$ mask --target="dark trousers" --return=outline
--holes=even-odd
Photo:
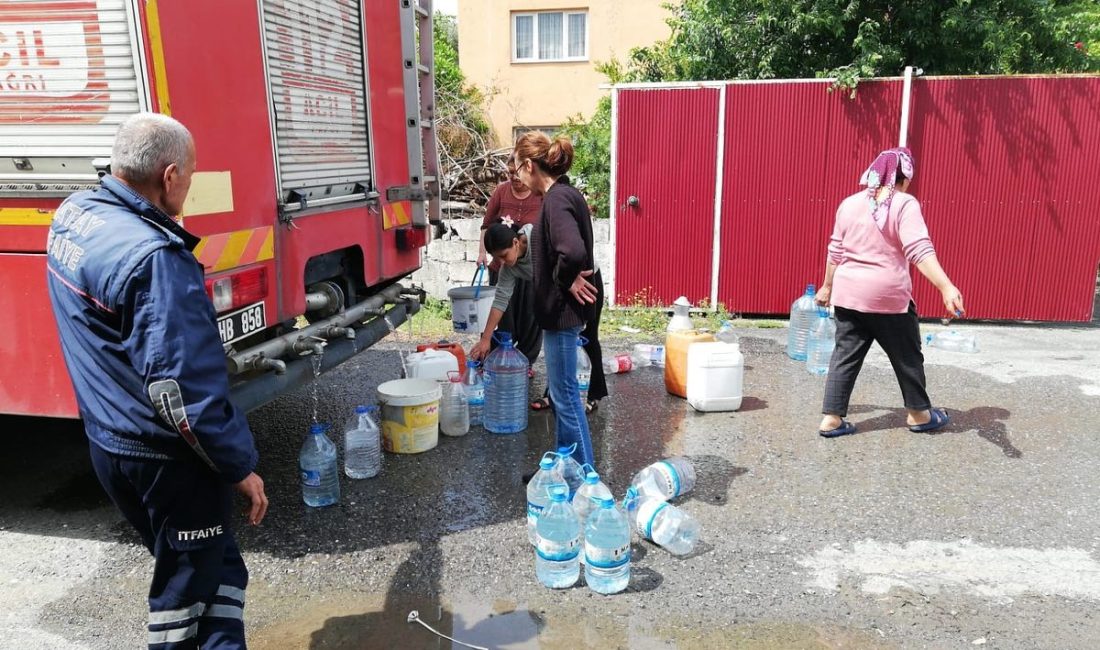
[[[836,326],[836,343],[826,382],[823,413],[842,417],[846,416],[852,391],[866,355],[873,342],[878,342],[889,358],[902,392],[905,408],[912,410],[928,410],[931,406],[927,392],[918,320],[914,303],[910,303],[908,312],[903,314],[866,313],[839,307],[835,308]]]
[[[509,332],[517,349],[527,357],[530,364],[534,364],[541,352],[543,335],[534,315],[534,292],[532,283],[517,278],[509,304],[497,327],[497,331]],[[489,269],[489,286],[496,286],[499,278],[499,272]],[[491,341],[491,349],[495,349],[497,345],[495,338]]]
[[[189,650],[198,648],[225,650],[245,649],[243,610],[248,574],[229,525],[232,502],[231,487],[209,469],[199,464],[181,460],[160,461],[129,458],[107,453],[94,443],[90,443],[91,460],[100,483],[126,519],[137,531],[155,560],[154,572],[148,596],[149,612],[148,643],[151,650]]]

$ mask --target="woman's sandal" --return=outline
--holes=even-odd
[[[552,410],[553,406],[549,398],[547,397],[543,397],[529,403],[531,410],[538,412],[548,410]]]
[[[908,427],[911,432],[932,432],[947,426],[951,421],[950,417],[944,409],[940,408],[930,409],[930,421],[924,424],[918,425],[913,425]]]
[[[590,414],[598,409],[599,405],[599,400],[587,400],[585,406],[586,414]]]

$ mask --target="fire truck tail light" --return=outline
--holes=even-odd
[[[233,309],[264,300],[267,296],[268,291],[267,272],[266,268],[260,267],[226,275],[215,279],[207,279],[206,284],[207,293],[211,298],[216,312],[221,313]]]

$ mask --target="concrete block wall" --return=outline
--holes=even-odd
[[[475,274],[481,219],[477,218],[444,220],[444,236],[429,243],[422,253],[421,267],[412,277],[413,284],[423,287],[432,298],[447,300],[447,290],[457,286],[469,285]],[[610,222],[605,219],[593,220],[593,231],[596,261],[601,269],[606,289],[609,294],[614,280],[614,256],[610,236]]]

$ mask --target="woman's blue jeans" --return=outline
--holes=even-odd
[[[548,384],[555,415],[557,447],[567,447],[577,443],[573,456],[578,463],[595,465],[589,428],[584,406],[581,401],[577,379],[577,348],[579,333],[583,329],[579,326],[562,330],[543,330],[543,352],[547,366]]]

